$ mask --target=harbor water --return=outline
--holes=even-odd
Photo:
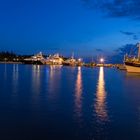
[[[18,64],[0,64],[0,140],[133,140],[140,140],[140,75],[136,74],[129,74],[124,71],[120,71],[114,68],[105,68],[101,67],[97,68],[75,67],[53,66],[25,65]]]

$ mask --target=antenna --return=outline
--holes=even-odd
[[[72,52],[72,59],[74,59],[74,52]]]
[[[140,43],[137,44],[138,50],[138,58],[140,58]]]

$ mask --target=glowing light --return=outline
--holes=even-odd
[[[78,59],[79,63],[82,59],[80,58]]]
[[[82,80],[81,67],[78,67],[77,79],[76,82],[75,97],[75,106],[76,104],[75,108],[76,114],[80,122],[82,115]]]
[[[100,62],[103,63],[104,61],[103,57],[102,59],[101,57]]]

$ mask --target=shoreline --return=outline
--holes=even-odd
[[[16,62],[10,61],[6,62],[4,61],[0,61],[0,64],[24,64],[21,62]]]
[[[123,64],[101,64],[91,65],[90,63],[86,63],[82,65],[61,65],[47,64],[43,64],[41,65],[54,66],[62,66],[75,67],[86,67],[93,68],[96,67],[94,68],[99,67],[105,67],[110,68],[115,67],[119,69],[123,67],[125,65]],[[39,65],[37,64],[27,64],[20,62],[6,61],[8,62],[4,61],[0,61],[0,64],[17,64],[30,65]]]

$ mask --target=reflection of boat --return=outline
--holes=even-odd
[[[125,56],[125,60],[124,61],[127,71],[128,72],[140,73],[140,43],[138,43],[137,47],[138,45],[138,57],[133,57]]]
[[[138,73],[128,73],[126,74],[127,78],[137,78],[135,79],[139,78],[138,79],[140,78],[140,74]]]

